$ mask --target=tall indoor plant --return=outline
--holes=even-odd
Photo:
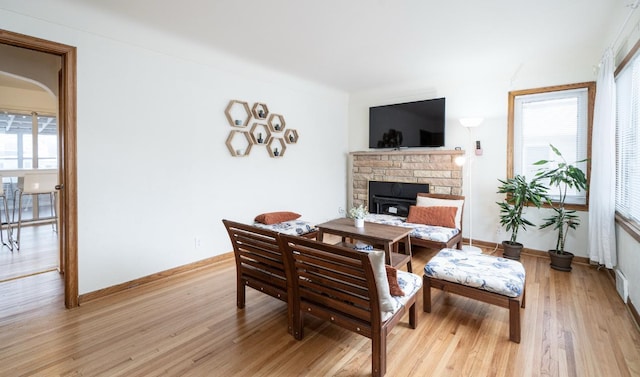
[[[575,210],[570,210],[565,207],[566,201],[567,191],[574,188],[579,192],[587,189],[587,181],[585,173],[579,168],[575,164],[586,161],[586,159],[574,162],[573,164],[567,163],[559,150],[552,145],[549,145],[558,158],[557,160],[541,160],[533,164],[541,167],[536,175],[536,179],[549,179],[549,187],[557,187],[559,195],[558,199],[553,201],[551,205],[553,213],[550,217],[544,219],[544,223],[539,227],[542,229],[552,226],[557,232],[557,236],[555,249],[549,251],[552,268],[563,271],[570,271],[573,254],[565,250],[566,239],[570,229],[576,229],[580,224],[580,220]]]
[[[519,175],[503,180],[498,179],[501,184],[498,188],[498,193],[506,194],[505,200],[496,203],[500,206],[500,224],[504,227],[507,232],[511,231],[510,240],[502,242],[503,250],[503,256],[506,258],[519,260],[523,245],[517,241],[518,233],[520,229],[526,230],[526,226],[536,226],[532,223],[523,217],[523,208],[530,205],[540,208],[542,204],[548,200],[547,195],[547,187],[541,184],[537,179],[527,182],[525,176]]]

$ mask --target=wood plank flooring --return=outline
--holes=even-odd
[[[235,304],[235,268],[232,259],[86,303],[72,311],[63,308],[62,277],[56,272],[0,283],[0,376],[370,376],[371,341],[365,338],[318,320],[311,320],[306,327],[304,341],[297,341],[287,333],[286,304],[248,288],[246,309],[238,310]],[[522,314],[522,342],[518,344],[508,341],[508,310],[435,290],[432,313],[424,313],[419,299],[418,329],[408,328],[408,316],[389,334],[387,358],[389,376],[640,376],[640,333],[605,272],[589,266],[575,264],[571,274],[550,270],[547,259],[524,255],[522,259],[527,272],[527,302]],[[415,250],[414,271],[420,272],[435,250]]]
[[[0,248],[0,283],[9,280],[42,272],[56,270],[58,267],[59,262],[57,233],[53,231],[52,226],[48,224],[33,226],[26,226],[21,229],[21,249],[12,251],[5,246]],[[6,243],[6,233],[4,233],[5,241]],[[14,236],[16,231],[14,228]]]

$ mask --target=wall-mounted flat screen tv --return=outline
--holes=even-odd
[[[444,147],[445,123],[445,98],[432,99],[412,102],[371,107],[369,111],[369,148],[433,147]]]

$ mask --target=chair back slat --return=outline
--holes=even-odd
[[[335,322],[337,317],[341,319],[339,325],[354,331],[358,330],[361,334],[369,333],[373,322],[377,320],[380,327],[380,315],[376,288],[370,261],[366,253],[343,247],[335,246],[311,240],[282,236],[282,243],[285,249],[285,258],[289,260],[293,283],[294,297],[298,298],[301,312],[309,312],[314,316]]]
[[[284,301],[288,301],[287,294],[287,278],[284,261],[280,248],[278,234],[275,232],[228,220],[223,220],[234,250],[239,290],[241,285],[246,284],[254,288]],[[244,294],[242,296],[239,300],[244,300]],[[243,303],[238,306],[244,306],[244,301]]]

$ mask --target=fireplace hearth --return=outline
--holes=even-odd
[[[369,181],[368,186],[369,212],[377,214],[387,214],[406,217],[409,211],[409,207],[416,204],[416,198],[418,193],[429,193],[429,184],[395,182]]]

